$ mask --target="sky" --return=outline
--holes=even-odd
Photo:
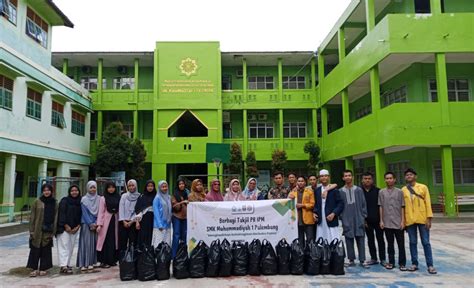
[[[332,28],[351,0],[240,0],[236,1],[218,0],[84,0],[77,1],[64,0],[53,0],[74,24],[74,28],[62,27],[54,27],[52,43],[52,51],[153,51],[156,41],[220,41],[221,51],[315,51]]]

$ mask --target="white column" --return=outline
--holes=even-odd
[[[67,182],[63,182],[60,178],[59,180],[56,184],[55,191],[55,197],[58,201],[64,197],[67,196],[67,190],[69,187]],[[57,177],[70,177],[70,173],[69,168],[70,168],[70,164],[65,162],[62,162],[58,164],[57,169]]]
[[[14,206],[15,208],[14,199],[14,190],[16,175],[15,171],[16,167],[16,161],[17,155],[9,155],[5,157],[4,173],[3,202],[4,207],[4,212],[8,213],[9,217],[9,221],[14,221]]]
[[[38,177],[39,177],[43,178],[47,176],[47,170],[48,160],[41,160],[38,166]]]

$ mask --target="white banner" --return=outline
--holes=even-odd
[[[283,200],[240,201],[218,202],[193,202],[188,205],[187,216],[187,241],[190,252],[201,239],[209,246],[214,239],[220,239],[221,241],[225,238],[229,241],[246,241],[250,243],[253,239],[267,239],[274,247],[284,237],[289,243],[298,237],[298,227],[295,203],[293,200],[281,199]]]

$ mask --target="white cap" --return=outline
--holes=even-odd
[[[329,176],[330,175],[328,170],[324,169],[322,169],[321,171],[320,169],[319,176],[326,176],[324,175]]]

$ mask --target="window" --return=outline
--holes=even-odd
[[[51,125],[55,126],[59,128],[66,128],[66,123],[64,117],[64,105],[54,101],[52,101],[52,120]]]
[[[16,25],[17,17],[17,0],[0,0],[0,14],[13,24]]]
[[[388,166],[388,171],[390,171],[394,173],[398,184],[402,184],[405,183],[404,173],[407,168],[408,170],[410,163],[409,165],[409,161],[400,161],[402,162],[389,163]]]
[[[474,184],[474,159],[454,159],[453,162],[454,184],[461,185],[470,184]],[[434,182],[436,184],[443,184],[442,173],[442,168],[440,159],[433,162]]]
[[[366,116],[372,113],[372,109],[371,105],[366,105],[355,112],[355,120],[357,120]]]
[[[133,138],[133,124],[123,124],[123,130],[125,135],[127,135],[127,137],[132,138]]]
[[[361,185],[362,183],[362,176],[364,172],[369,172],[373,174],[373,178],[375,182],[376,176],[375,166],[370,166],[365,169],[362,167],[358,167],[354,169],[354,180],[356,184]]]
[[[72,112],[71,131],[71,132],[80,136],[84,136],[85,134],[85,116],[73,110]]]
[[[227,139],[232,138],[232,127],[230,122],[224,122],[223,125],[223,138]]]
[[[27,11],[26,30],[26,34],[44,47],[47,48],[48,41],[47,36],[48,38],[48,24],[30,8],[28,6]]]
[[[250,123],[249,126],[249,138],[273,138],[274,136],[274,130],[273,123],[265,122],[257,122],[255,123]]]
[[[265,90],[265,89],[269,90],[274,89],[274,81],[273,76],[250,76],[248,79],[248,89],[257,90]]]
[[[470,96],[469,89],[469,83],[468,79],[448,79],[448,101],[452,102],[456,102],[469,101]],[[429,82],[429,91],[432,102],[438,102],[437,88],[437,84],[435,79],[431,79]]]
[[[97,90],[98,88],[98,82],[97,77],[82,77],[80,81],[80,85],[84,88],[88,90]],[[106,89],[106,84],[107,82],[105,78],[103,78],[102,81],[102,89]]]
[[[8,110],[12,110],[12,103],[13,83],[14,81],[11,79],[2,75],[0,75],[0,107]]]
[[[307,132],[306,123],[302,122],[299,123],[295,122],[291,122],[287,123],[283,123],[283,126],[284,138],[306,138]]]
[[[222,78],[222,90],[232,90],[232,76],[230,75],[223,75]]]
[[[34,119],[41,120],[41,114],[42,98],[42,94],[30,88],[28,88],[27,93],[27,116],[34,118]]]
[[[282,86],[283,84],[283,89],[305,89],[305,77],[303,76],[283,76],[282,79],[283,81]]]
[[[135,79],[132,77],[117,77],[113,79],[113,89],[117,90],[121,90],[134,89],[135,83]]]
[[[382,107],[385,107],[390,105],[394,103],[406,103],[407,101],[407,86],[403,86],[399,88],[394,90],[390,90],[383,93],[381,97],[381,101]]]
[[[415,13],[431,13],[430,0],[414,0],[415,9]],[[445,10],[444,7],[444,0],[440,0],[441,2],[441,11],[443,14]]]

